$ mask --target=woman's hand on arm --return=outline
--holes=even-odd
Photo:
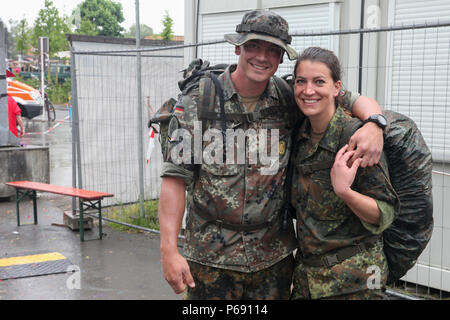
[[[331,180],[334,191],[338,197],[340,197],[359,218],[364,221],[371,224],[379,224],[381,213],[375,200],[358,192],[351,189],[351,187],[355,179],[357,171],[362,161],[361,157],[357,159],[350,165],[348,165],[350,159],[354,155],[355,151],[349,151],[349,146],[347,145],[340,149],[336,155],[334,164],[331,170]]]

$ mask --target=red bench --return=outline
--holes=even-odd
[[[85,190],[71,187],[66,187],[37,182],[25,181],[15,181],[4,183],[7,185],[15,188],[16,192],[17,225],[20,226],[19,203],[24,197],[28,195],[32,198],[33,202],[34,224],[37,224],[37,214],[36,191],[45,192],[74,197],[79,198],[80,224],[80,241],[84,241],[84,229],[83,218],[85,209],[97,209],[99,216],[99,239],[102,239],[102,225],[101,204],[101,200],[106,197],[111,197],[114,195],[108,193]]]

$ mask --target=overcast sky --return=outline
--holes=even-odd
[[[140,0],[140,23],[145,24],[151,27],[156,34],[162,32],[162,20],[166,9],[169,15],[174,21],[173,30],[175,35],[184,35],[184,0]],[[31,27],[38,14],[39,10],[44,7],[45,0],[1,0],[0,17],[7,26],[9,19],[20,20],[25,17]],[[127,31],[131,25],[135,23],[136,12],[135,7],[135,0],[114,0],[112,1],[122,3],[123,11],[125,21],[121,24]],[[53,4],[59,11],[60,15],[71,15],[72,11],[82,0],[53,0]]]

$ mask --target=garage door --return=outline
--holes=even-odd
[[[279,8],[270,8],[287,20],[289,24],[291,34],[296,33],[301,33],[316,32],[334,30],[338,24],[336,20],[338,6],[334,3],[330,4],[312,5]],[[223,39],[223,35],[227,33],[234,33],[236,25],[240,23],[245,11],[238,12],[207,14],[201,15],[199,23],[199,38],[200,42],[219,40]],[[237,63],[237,57],[234,52],[234,47],[227,43],[199,47],[198,56],[213,63]],[[332,49],[336,49],[336,44],[332,42],[331,38],[327,36],[321,37],[294,37],[292,45],[298,52],[309,46],[320,46]],[[278,75],[282,75],[288,73],[292,73],[294,63],[285,58],[284,62],[279,68]]]
[[[450,111],[448,107],[450,100],[450,27],[422,29],[392,32],[390,38],[390,55],[387,62],[387,66],[391,66],[391,70],[388,76],[387,98],[388,103],[387,107],[410,116],[418,125],[425,139],[432,150],[434,160],[450,160],[450,148],[445,146],[445,142],[450,143]],[[390,13],[390,25],[406,25],[432,23],[450,20],[450,0],[397,0],[391,2]]]

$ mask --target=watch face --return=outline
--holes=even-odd
[[[384,116],[380,115],[376,115],[376,117],[377,121],[381,124],[379,125],[386,126],[387,124],[387,122]]]
[[[386,118],[382,115],[380,114],[376,114],[378,115],[373,115],[369,117],[366,121],[367,122],[372,122],[376,123],[379,127],[383,129],[387,126],[387,122]]]

